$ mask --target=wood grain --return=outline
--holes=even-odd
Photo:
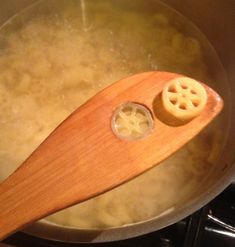
[[[116,108],[124,102],[138,102],[145,105],[153,112],[153,101],[158,97],[167,81],[183,75],[164,72],[146,72],[122,80],[113,84],[99,93],[69,116],[32,154],[15,172],[0,185],[0,239],[4,238],[11,233],[32,222],[59,210],[88,199],[111,189],[133,178],[156,165],[180,148],[208,124],[222,109],[223,101],[213,90],[206,86],[208,97],[207,105],[201,114],[196,118],[184,124],[175,126],[167,125],[154,115],[154,128],[151,134],[145,138],[134,141],[126,141],[118,139],[113,133],[111,127],[111,118]]]

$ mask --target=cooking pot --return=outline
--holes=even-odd
[[[229,185],[235,176],[235,83],[235,13],[235,4],[234,0],[206,0],[202,1],[194,0],[162,0],[163,3],[172,7],[181,13],[193,22],[203,32],[214,47],[225,71],[228,80],[223,83],[229,83],[229,89],[230,93],[225,100],[225,107],[228,112],[229,120],[229,128],[224,133],[227,137],[226,143],[221,156],[216,167],[201,187],[196,196],[187,200],[181,207],[173,211],[166,212],[160,217],[154,218],[147,221],[141,222],[120,227],[111,228],[104,230],[92,230],[84,229],[66,228],[52,224],[48,224],[44,222],[38,222],[23,230],[26,233],[42,238],[72,242],[101,242],[112,241],[129,238],[151,232],[160,229],[176,222],[197,210],[206,204],[222,191]],[[35,2],[35,0],[9,0],[7,1],[0,1],[0,25],[15,14],[21,10]],[[150,4],[156,2],[153,0],[147,3],[143,1],[144,4]]]

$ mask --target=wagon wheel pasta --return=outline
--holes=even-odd
[[[184,77],[180,77],[182,78],[177,78],[170,81],[164,88],[162,94],[162,100],[165,110],[175,117],[181,120],[186,120],[191,119],[197,116],[201,113],[205,106],[207,101],[207,94],[205,88],[197,81],[190,78]]]
[[[132,140],[144,137],[150,132],[153,127],[153,122],[150,111],[144,106],[143,106],[139,104],[129,102],[129,103],[124,104],[117,109],[114,114],[112,124],[113,129],[115,134],[119,137],[125,139]]]

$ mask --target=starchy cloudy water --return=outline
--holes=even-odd
[[[208,70],[208,66],[204,60],[204,52],[195,30],[195,37],[182,33],[175,23],[176,16],[170,12],[160,10],[149,14],[137,8],[126,9],[115,1],[85,1],[85,6],[80,5],[80,1],[61,1],[61,5],[57,6],[54,14],[44,14],[40,15],[40,8],[34,7],[39,13],[34,16],[32,9],[20,15],[3,27],[0,33],[2,48],[0,52],[0,178],[3,179],[25,160],[30,153],[49,135],[51,131],[74,110],[97,92],[112,83],[131,74],[154,70],[163,70],[181,73],[208,82],[212,81]],[[49,216],[47,220],[63,225],[84,228],[104,228],[122,225],[149,219],[162,213],[172,207],[176,207],[187,198],[196,190],[211,168],[219,150],[220,133],[214,129],[221,125],[221,120],[214,124],[171,157],[143,175],[103,195]],[[42,1],[38,6],[49,5],[54,1]],[[190,27],[190,23],[185,21],[184,25]]]

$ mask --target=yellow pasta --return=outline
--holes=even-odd
[[[147,108],[141,105],[134,103],[127,103],[117,108],[119,109],[115,111],[112,122],[112,127],[114,132],[118,137],[130,140],[132,140],[144,137],[150,132],[153,127],[153,121],[151,115],[151,114]]]
[[[181,120],[188,120],[193,118],[197,116],[201,113],[205,106],[207,101],[207,94],[205,89],[200,83],[193,79],[185,77],[182,77],[171,80],[164,88],[162,94],[162,100],[165,110],[175,117]]]
[[[0,31],[0,38],[4,38],[4,46],[0,53],[0,181],[5,178],[18,167],[43,140],[70,114],[78,107],[95,94],[113,82],[133,74],[145,71],[159,70],[183,73],[189,76],[208,81],[209,77],[200,41],[184,33],[174,26],[175,20],[171,12],[157,12],[152,11],[146,15],[134,9],[126,8],[126,4],[133,1],[85,1],[88,14],[87,25],[90,29],[84,29],[81,15],[80,1],[61,0],[55,2],[58,15],[38,16],[31,13],[38,13],[40,9],[36,6],[34,11],[30,9],[26,14],[31,18],[18,17]],[[219,125],[215,128],[208,129],[181,150],[158,166],[128,183],[98,197],[49,216],[46,220],[62,225],[84,228],[105,228],[123,225],[148,219],[159,215],[169,208],[176,207],[198,187],[221,150],[221,146],[215,148],[214,142],[220,138],[214,138],[215,130],[220,130]],[[144,112],[135,112],[133,121],[139,121],[138,132],[142,134],[150,127]],[[123,133],[124,137],[132,127],[120,118],[116,123],[126,128]],[[56,1],[38,1],[45,5]],[[185,21],[185,27],[193,28],[190,24]],[[126,111],[125,120],[131,112]],[[211,155],[211,150],[216,153]],[[53,6],[49,9],[55,10]]]

